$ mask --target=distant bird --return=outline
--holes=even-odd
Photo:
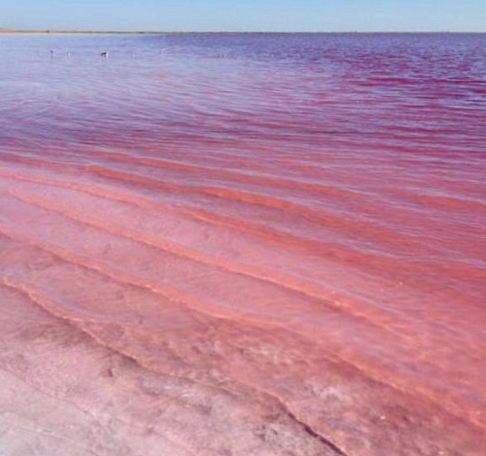
[[[51,49],[50,52],[50,54],[53,58],[55,55],[55,51]]]
[[[109,53],[108,51],[104,51],[103,53],[102,51],[100,55],[105,58],[107,58],[109,54]]]

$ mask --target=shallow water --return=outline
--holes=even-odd
[[[170,380],[182,389],[171,409],[175,431],[166,423],[158,432],[178,437],[168,454],[218,454],[481,455],[486,431],[486,145],[486,35],[340,34],[325,35],[205,34],[168,34],[164,35],[90,35],[0,36],[0,280],[5,306],[15,303],[17,321],[30,321],[36,305],[71,324],[69,331],[83,331],[101,346],[135,360],[139,370],[156,375],[164,392]],[[199,440],[185,417],[189,382],[192,398],[205,397],[204,431]],[[0,367],[33,383],[29,372],[3,357]],[[150,407],[139,398],[139,407],[127,420],[147,419]],[[268,431],[285,418],[290,430]],[[56,397],[54,389],[39,380],[38,388]],[[222,435],[232,436],[222,447],[215,444]],[[85,388],[98,389],[89,378],[83,380]],[[113,402],[122,398],[114,384]],[[99,455],[114,451],[99,447]]]

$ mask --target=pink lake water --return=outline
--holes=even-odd
[[[20,394],[0,397],[0,412],[15,404],[11,418],[1,418],[0,447],[7,455],[40,454],[78,454],[63,445],[75,441],[79,454],[160,455],[289,455],[407,456],[411,455],[484,456],[486,445],[486,35],[422,34],[166,34],[158,35],[0,35],[0,225],[0,371],[0,390],[12,374],[24,388],[34,388],[40,412],[33,413]],[[74,404],[83,415],[68,415],[64,404]],[[33,436],[33,430],[46,422],[44,414],[53,419]],[[67,430],[65,422],[82,431]]]

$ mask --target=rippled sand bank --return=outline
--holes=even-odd
[[[319,285],[315,277],[304,277],[291,267],[290,254],[308,267],[319,260],[300,248],[283,251],[287,267],[278,269],[281,239],[263,243],[253,234],[236,233],[234,227],[208,221],[176,206],[163,206],[137,192],[121,192],[121,187],[91,182],[58,172],[39,172],[17,165],[15,170],[4,168],[0,171],[2,300],[5,311],[2,318],[4,408],[13,406],[3,419],[5,445],[15,454],[26,454],[32,446],[60,455],[71,445],[81,454],[90,451],[96,454],[152,452],[156,454],[379,454],[384,450],[399,454],[451,454],[461,447],[472,455],[482,452],[482,417],[478,405],[445,389],[440,390],[390,362],[392,358],[416,362],[417,340],[406,341],[385,311],[362,308]],[[470,411],[470,416],[454,416],[458,407]],[[324,262],[313,274],[325,274]],[[424,331],[416,325],[407,331]],[[465,355],[465,345],[456,348]],[[473,353],[466,362],[474,363]]]

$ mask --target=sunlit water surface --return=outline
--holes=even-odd
[[[16,319],[28,319],[30,302],[71,323],[101,344],[138,362],[139,367],[196,388],[213,388],[205,400],[208,408],[199,419],[200,435],[182,418],[190,400],[181,392],[169,413],[182,424],[169,432],[169,423],[160,429],[181,445],[169,454],[246,455],[322,454],[375,455],[484,455],[486,424],[486,35],[365,35],[165,34],[161,35],[90,35],[0,36],[0,289],[5,307],[17,299]],[[298,424],[293,441],[270,435],[278,416]],[[239,400],[214,402],[223,392]],[[223,435],[231,435],[224,448],[214,444]],[[300,434],[316,442],[295,445]],[[161,382],[158,395],[165,397],[167,381]],[[144,417],[148,410],[141,406],[134,416]],[[2,369],[22,371],[3,361]],[[256,435],[261,443],[245,447]]]

